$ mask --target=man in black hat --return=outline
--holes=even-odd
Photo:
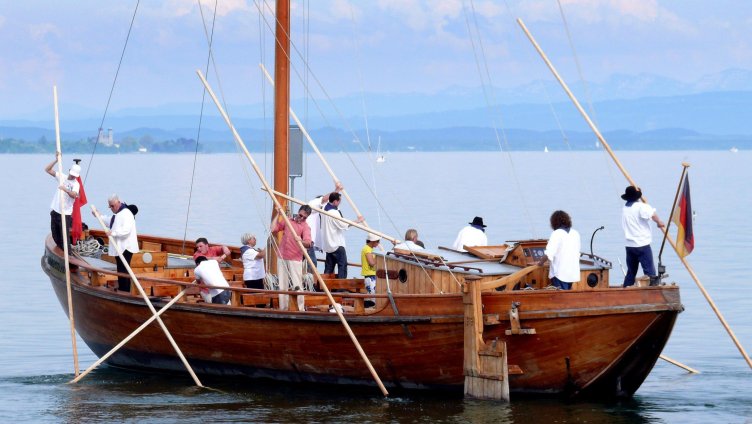
[[[453,245],[453,249],[458,251],[465,252],[464,246],[485,246],[489,244],[485,232],[486,225],[484,225],[482,216],[481,218],[476,216],[469,225],[461,229]]]
[[[624,230],[626,242],[626,254],[627,272],[622,286],[626,287],[634,285],[638,267],[641,264],[644,274],[650,276],[657,276],[653,260],[651,247],[652,235],[649,222],[652,218],[659,228],[663,228],[664,224],[656,214],[656,209],[645,203],[640,201],[642,194],[639,188],[634,186],[628,186],[621,198],[626,201],[622,213],[622,226]]]

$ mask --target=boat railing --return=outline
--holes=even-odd
[[[481,268],[459,263],[448,263],[441,260],[410,254],[405,254],[391,251],[386,253],[387,256],[392,256],[396,258],[418,263],[421,266],[427,266],[437,268],[447,268],[452,270],[459,269],[468,272],[473,271],[482,272]]]

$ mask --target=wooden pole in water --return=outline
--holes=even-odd
[[[244,153],[261,182],[265,191],[267,191],[275,205],[279,214],[284,220],[287,231],[293,231],[293,227],[278,198],[271,193],[274,192],[250,153],[247,149],[244,142],[236,130],[229,117],[224,110],[215,94],[199,69],[197,73],[202,83],[206,89],[232,133],[237,144]],[[296,241],[308,264],[314,272],[317,280],[324,291],[338,317],[368,369],[384,396],[388,396],[388,392],[382,382],[342,313],[339,309],[327,286],[318,271],[315,263],[308,254],[299,237],[296,236]]]
[[[74,372],[77,377],[79,374],[79,364],[77,352],[77,346],[74,315],[72,299],[72,295],[69,254],[68,249],[68,231],[64,206],[65,201],[63,196],[68,194],[64,192],[60,196],[60,204],[63,244],[66,284],[68,314],[69,318],[72,345],[74,364]],[[62,159],[59,117],[57,88],[53,86],[54,111],[56,143],[56,150],[58,169],[58,181],[59,185],[58,190],[62,190],[59,187],[63,185],[62,174]]]
[[[152,315],[151,317],[124,339],[78,376],[68,383],[76,383],[106,360],[113,354],[138,334],[168,309],[183,297],[186,292],[187,288],[185,288],[168,303],[159,310],[156,315]]]
[[[517,22],[560,84],[590,127],[630,184],[637,187],[637,185],[615,155],[607,142],[561,77],[540,47],[525,25],[522,20],[518,18]],[[730,327],[705,288],[686,259],[678,254],[678,250],[674,240],[668,238],[669,243],[671,244],[680,260],[685,267],[716,315],[750,368],[752,369],[752,361]],[[646,197],[641,198],[646,202]]]
[[[141,296],[150,310],[165,334],[168,340],[175,350],[180,359],[183,363],[197,386],[204,387],[198,378],[162,320],[144,290],[122,253],[115,243],[114,238],[110,235],[110,231],[103,221],[101,216],[94,205],[90,205],[93,212],[109,239],[109,248],[114,249],[129,274],[132,281],[136,286]]]

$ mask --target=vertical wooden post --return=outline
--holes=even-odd
[[[507,355],[505,342],[492,341],[491,346],[487,346],[483,339],[483,322],[481,288],[479,283],[475,281],[466,281],[463,294],[464,314],[464,396],[481,399],[510,401],[509,389]]]

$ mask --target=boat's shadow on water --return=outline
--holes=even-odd
[[[511,403],[463,399],[459,394],[410,391],[395,391],[388,397],[383,397],[376,387],[348,387],[308,384],[287,384],[273,381],[224,378],[203,378],[202,382],[207,388],[196,387],[189,376],[163,375],[104,367],[94,371],[77,384],[66,384],[73,378],[73,374],[64,374],[14,378],[5,380],[12,384],[35,386],[34,390],[45,390],[54,401],[39,416],[43,421],[84,422],[100,421],[115,422],[133,421],[166,422],[201,422],[212,416],[214,421],[273,422],[466,422],[524,423],[537,422],[544,416],[549,423],[579,422],[598,423],[656,422],[649,412],[656,407],[649,402],[633,400],[610,403],[575,402],[558,399],[536,399],[513,395]]]

